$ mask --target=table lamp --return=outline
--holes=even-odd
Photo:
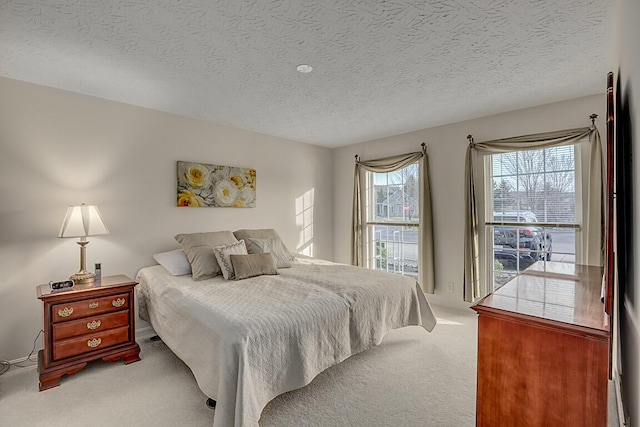
[[[76,284],[89,283],[95,281],[95,275],[86,270],[86,246],[89,242],[85,239],[88,236],[110,234],[106,226],[97,207],[93,205],[85,205],[84,203],[79,206],[71,206],[68,208],[59,233],[57,237],[80,237],[80,241],[76,243],[80,244],[80,271],[68,278]]]

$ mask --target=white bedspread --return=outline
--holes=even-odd
[[[141,317],[147,317],[156,332],[176,355],[190,367],[202,392],[217,401],[213,426],[257,426],[263,407],[279,394],[305,386],[319,373],[357,353],[379,344],[388,330],[410,325],[421,325],[429,331],[436,325],[435,317],[420,287],[410,278],[367,269],[309,259],[295,261],[291,269],[280,269],[278,276],[264,276],[238,281],[225,281],[220,277],[198,282],[193,281],[190,276],[172,276],[160,265],[142,268],[137,275]]]

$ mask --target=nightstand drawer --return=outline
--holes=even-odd
[[[52,319],[54,323],[63,322],[104,313],[128,309],[129,307],[129,294],[119,294],[112,296],[90,299],[62,304],[53,305]]]
[[[86,353],[103,349],[107,347],[129,341],[129,327],[122,327],[108,330],[101,333],[86,335],[82,337],[69,339],[53,344],[53,359],[58,360]]]
[[[129,319],[129,310],[122,311],[84,318],[79,320],[64,322],[53,325],[53,340],[55,341],[89,334],[93,334],[107,330],[128,325]]]

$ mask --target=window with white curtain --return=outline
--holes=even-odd
[[[418,234],[420,219],[419,163],[413,163],[395,172],[385,173],[367,172],[366,228],[367,244],[367,267],[410,276],[418,279]]]
[[[511,152],[487,156],[486,169],[485,225],[487,249],[487,271],[494,288],[499,287],[536,262],[576,263],[577,233],[580,229],[582,220],[580,185],[579,149],[578,144],[551,148]]]

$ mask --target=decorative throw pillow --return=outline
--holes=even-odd
[[[235,280],[239,280],[262,275],[277,275],[278,273],[274,258],[270,253],[261,253],[259,254],[236,255],[234,254],[230,256],[231,261],[235,274]]]
[[[186,254],[192,269],[192,276],[193,280],[205,280],[220,274],[221,271],[213,252],[213,248],[238,242],[232,232],[228,231],[211,232],[186,234],[180,234],[174,237],[181,245]]]
[[[183,249],[177,249],[170,251],[153,254],[153,257],[157,262],[174,276],[186,275],[193,273],[187,257]]]
[[[295,258],[286,246],[275,229],[243,229],[234,231],[234,235],[238,240],[243,239],[245,240],[250,238],[259,239],[265,239],[278,240],[281,242],[287,256],[289,260],[294,260]]]
[[[245,241],[247,248],[249,254],[254,254],[271,253],[276,263],[277,268],[290,268],[291,266],[288,255],[281,240],[248,238]]]
[[[240,240],[239,242],[225,246],[220,246],[213,249],[214,253],[222,272],[224,279],[229,280],[235,279],[233,264],[231,262],[231,255],[248,255],[244,240]]]

